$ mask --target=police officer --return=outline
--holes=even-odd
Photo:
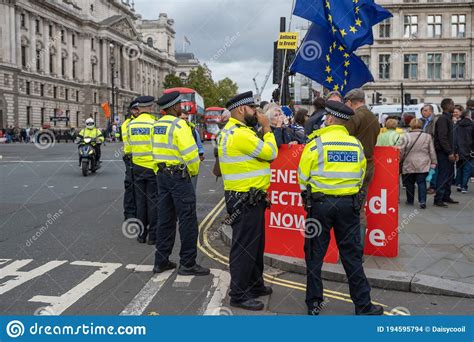
[[[204,276],[210,273],[209,269],[196,264],[197,251],[198,225],[196,210],[196,195],[190,178],[198,174],[200,162],[198,151],[191,129],[185,121],[179,118],[182,112],[181,105],[181,98],[179,92],[172,92],[164,95],[158,100],[158,104],[166,114],[154,124],[154,134],[153,154],[158,167],[158,208],[160,216],[157,234],[157,241],[155,258],[154,273],[160,273],[175,268],[176,264],[169,260],[175,242],[177,218],[179,222],[180,237],[181,241],[179,275],[188,275]]]
[[[149,96],[142,96],[137,98],[138,106],[138,114],[136,118],[128,124],[127,135],[128,142],[132,156],[132,162],[134,185],[134,191],[137,210],[137,219],[139,220],[142,230],[136,239],[140,243],[146,243],[148,238],[148,244],[152,245],[156,244],[157,211],[156,207],[157,203],[156,163],[153,158],[153,129],[156,118],[152,115],[155,98]]]
[[[123,205],[124,207],[124,214],[125,220],[136,218],[136,212],[137,210],[135,201],[133,181],[133,176],[132,161],[131,148],[127,134],[128,126],[131,121],[139,114],[138,101],[135,99],[130,103],[129,108],[129,115],[126,119],[121,126],[120,130],[120,134],[123,145],[123,149],[124,153],[123,158],[125,165],[125,174],[124,187],[125,189]]]
[[[309,315],[318,315],[324,306],[323,297],[323,287],[321,277],[321,269],[330,239],[330,231],[333,227],[343,266],[348,279],[351,297],[355,305],[355,315],[383,315],[383,307],[371,303],[370,293],[371,289],[363,270],[362,259],[363,250],[360,241],[360,203],[358,194],[363,182],[366,168],[366,161],[361,143],[354,137],[350,136],[347,130],[344,126],[354,113],[350,108],[339,102],[333,101],[326,101],[326,127],[312,133],[308,138],[310,142],[306,146],[301,157],[298,173],[299,182],[302,189],[306,189],[303,193],[307,214],[305,244],[305,256],[307,268],[307,281],[306,302]]]
[[[105,140],[103,135],[101,131],[97,128],[96,128],[94,119],[89,118],[85,120],[86,127],[80,131],[78,135],[78,139],[82,140],[85,138],[89,138],[93,139],[92,145],[96,153],[97,163],[100,163],[101,153],[101,145]]]
[[[257,112],[252,91],[237,96],[229,101],[226,106],[231,113],[231,117],[219,136],[218,147],[218,153],[220,168],[224,182],[225,197],[229,223],[233,228],[232,244],[230,254],[230,265],[231,283],[230,288],[231,306],[256,311],[264,309],[264,304],[255,298],[272,294],[272,288],[264,286],[263,275],[263,259],[265,239],[264,233],[265,223],[265,211],[269,203],[266,192],[270,184],[270,164],[277,156],[277,147],[275,138],[270,126],[269,119],[263,114]],[[263,129],[263,141],[258,138],[254,129],[258,123]]]

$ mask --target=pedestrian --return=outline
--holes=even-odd
[[[322,124],[324,120],[323,119],[326,112],[325,111],[325,101],[324,99],[319,97],[315,99],[313,103],[314,111],[308,119],[305,124],[305,132],[306,136],[308,136],[314,131],[320,129]]]
[[[290,126],[291,129],[293,134],[291,135],[293,136],[295,141],[299,144],[305,144],[306,142],[305,125],[305,124],[309,117],[308,110],[304,109],[305,108],[301,108],[296,111],[296,112],[294,116],[294,124]]]
[[[430,170],[436,168],[437,160],[432,137],[427,133],[423,133],[423,121],[419,119],[413,119],[410,123],[410,131],[403,135],[400,144],[400,149],[403,183],[406,187],[407,205],[414,205],[415,182],[417,184],[418,190],[418,200],[421,209],[426,209],[427,191],[426,179]]]
[[[123,202],[124,212],[124,217],[125,221],[137,218],[137,208],[135,196],[133,172],[132,155],[132,148],[130,144],[130,140],[128,134],[128,125],[139,115],[138,99],[134,99],[129,106],[129,115],[123,123],[120,129],[121,133],[121,139],[123,143],[123,159],[125,166],[125,170],[124,189],[125,189]]]
[[[254,101],[253,93],[249,91],[238,95],[230,100],[226,105],[227,109],[231,112],[231,118],[219,136],[218,149],[220,168],[223,177],[227,212],[229,216],[228,223],[232,228],[232,242],[229,261],[231,280],[229,296],[231,306],[254,311],[263,310],[264,304],[256,298],[272,294],[272,289],[264,285],[263,279],[265,235],[265,212],[269,202],[266,192],[270,185],[270,163],[277,158],[278,151],[277,144],[271,127],[269,118],[261,112],[256,111],[257,105]],[[258,123],[262,128],[263,140],[259,138],[253,129]]]
[[[343,103],[344,100],[343,97],[340,92],[336,91],[332,91],[328,93],[325,98],[326,101],[335,101]]]
[[[366,161],[361,141],[350,135],[345,127],[346,122],[354,115],[354,111],[342,103],[335,101],[326,101],[327,112],[326,116],[325,127],[315,132],[308,137],[309,141],[302,154],[299,166],[298,179],[302,188],[306,189],[303,193],[307,215],[305,231],[305,244],[304,248],[307,272],[306,303],[309,315],[318,315],[324,306],[323,289],[321,270],[330,239],[330,231],[333,229],[344,269],[348,279],[351,298],[355,306],[355,315],[382,315],[384,310],[381,306],[372,304],[370,296],[371,289],[364,272],[362,260],[363,250],[361,241],[359,212],[361,204],[358,194],[363,184],[366,167]]]
[[[158,167],[157,181],[158,185],[158,208],[160,216],[157,234],[157,241],[153,273],[159,273],[176,268],[176,264],[168,259],[172,252],[176,236],[176,228],[178,221],[181,242],[180,251],[180,265],[178,271],[178,275],[186,275],[205,276],[210,274],[210,270],[197,264],[196,260],[197,254],[198,226],[196,207],[196,193],[190,178],[199,173],[200,160],[197,146],[190,127],[184,120],[180,119],[182,112],[180,92],[171,92],[164,95],[158,100],[158,104],[165,115],[154,124],[154,142],[153,155]]]
[[[431,135],[434,140],[435,133],[435,126],[438,119],[440,115],[435,115],[433,106],[429,104],[425,104],[421,110],[422,115],[421,119],[423,122],[423,131]],[[436,193],[436,187],[437,169],[433,172],[427,193],[431,195]]]
[[[468,100],[466,104],[466,109],[471,112],[470,113],[471,120],[474,120],[474,100]]]
[[[474,147],[473,145],[474,141],[473,137],[474,135],[474,126],[472,120],[470,111],[466,110],[461,115],[457,123],[454,128],[455,146],[455,153],[459,156],[459,160],[456,163],[457,170],[456,175],[456,181],[457,191],[466,194],[468,190],[468,184],[471,176],[472,170],[471,158]]]
[[[395,119],[387,119],[385,122],[385,127],[387,130],[383,133],[382,133],[378,136],[376,146],[397,146],[399,143],[401,135],[397,131],[398,125],[398,121]]]
[[[137,237],[137,241],[142,244],[155,245],[157,241],[157,184],[156,177],[157,167],[153,157],[153,134],[155,117],[152,113],[155,99],[151,96],[141,96],[136,99],[138,103],[138,114],[136,118],[128,124],[127,137],[131,149],[134,186],[134,192],[137,211],[136,216],[141,229],[140,233]]]
[[[367,161],[367,167],[362,187],[361,186],[359,197],[361,201],[360,209],[361,223],[361,241],[364,247],[365,241],[365,235],[367,227],[367,222],[365,210],[365,204],[367,197],[368,189],[373,179],[375,171],[375,166],[373,157],[375,148],[380,130],[380,126],[376,116],[371,112],[365,104],[365,92],[361,89],[353,89],[346,94],[344,100],[345,104],[353,110],[355,114],[347,121],[345,122],[345,126],[350,134],[358,139],[363,144],[365,157]]]
[[[453,131],[453,119],[452,117],[455,107],[454,103],[452,99],[447,98],[442,100],[441,105],[443,113],[438,119],[435,126],[435,132],[434,143],[437,156],[438,166],[436,192],[434,199],[434,205],[438,207],[447,207],[447,204],[458,204],[459,202],[452,199],[451,196],[451,186],[453,182],[454,172],[454,163],[457,158],[455,154]]]
[[[461,116],[464,111],[464,107],[460,105],[455,105],[452,117],[453,119],[453,123],[454,125],[460,120]]]
[[[265,114],[269,120],[271,129],[274,134],[276,141],[278,149],[284,144],[289,144],[296,141],[292,131],[285,125],[285,121],[288,121],[282,110],[280,106],[275,103],[269,103],[264,110]]]
[[[190,128],[192,132],[193,137],[198,148],[199,157],[201,162],[205,160],[204,153],[204,147],[198,130],[197,129],[195,124],[189,121],[189,115],[187,112],[183,111],[180,117],[182,119],[187,123]],[[197,186],[198,175],[196,175],[191,177],[191,181],[194,189],[196,192]]]

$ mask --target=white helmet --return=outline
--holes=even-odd
[[[93,119],[92,118],[88,118],[85,122],[86,126],[88,129],[92,129],[95,128],[95,123]]]

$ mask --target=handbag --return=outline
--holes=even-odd
[[[400,160],[399,170],[400,174],[402,174],[402,170],[404,162],[416,144],[420,137],[423,133],[424,132],[420,132],[416,139],[410,148],[403,156]]]

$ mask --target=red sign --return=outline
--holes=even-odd
[[[306,217],[298,181],[297,171],[304,145],[280,146],[278,158],[271,164],[271,185],[268,191],[273,207],[266,212],[266,253],[299,258],[304,258],[304,241]],[[397,257],[398,249],[398,236],[397,232],[398,222],[398,150],[390,147],[377,147],[375,151],[375,175],[369,191],[367,210],[368,227],[365,250],[366,254],[389,257]],[[333,233],[331,230],[331,241],[324,262],[336,263],[338,259],[338,251]],[[315,225],[314,229],[321,229]]]

